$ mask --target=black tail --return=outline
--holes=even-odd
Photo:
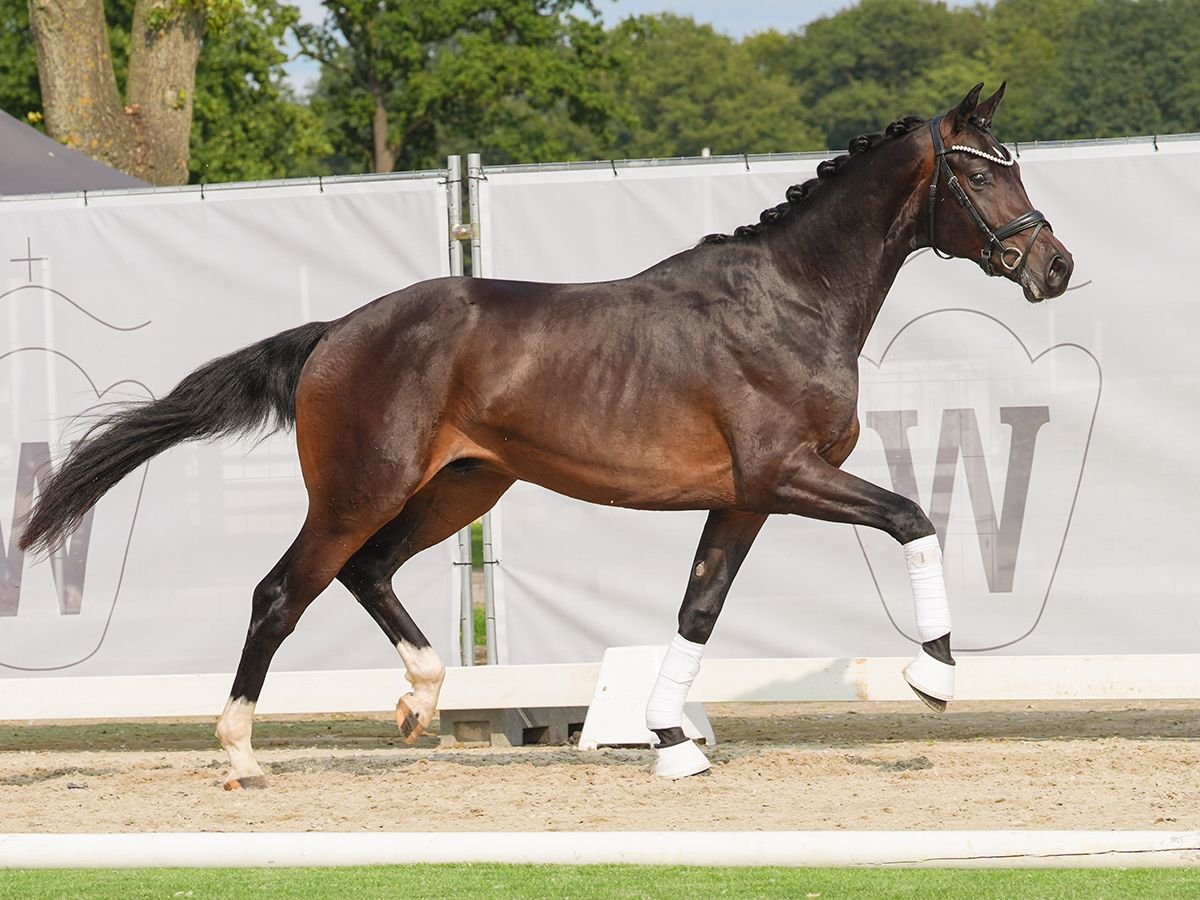
[[[332,323],[316,322],[294,328],[208,363],[188,375],[165,397],[128,407],[100,418],[68,455],[61,467],[41,486],[40,495],[20,537],[20,549],[47,550],[58,544],[76,527],[89,509],[111,488],[142,463],[180,442],[251,432],[266,427],[272,432],[295,424],[295,395],[303,364]]]

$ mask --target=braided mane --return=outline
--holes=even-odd
[[[803,200],[820,181],[833,176],[852,158],[870,150],[881,142],[907,134],[927,121],[918,117],[907,117],[888,126],[884,133],[860,135],[849,142],[848,153],[820,163],[817,168],[817,178],[789,187],[786,192],[786,202],[762,211],[758,223],[739,226],[732,235],[719,233],[708,235],[701,239],[700,244],[716,244],[752,238],[767,228],[793,213],[793,208]]]

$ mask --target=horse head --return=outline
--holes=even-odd
[[[1021,180],[1019,163],[991,133],[991,121],[1005,93],[1004,83],[989,99],[978,101],[983,84],[977,84],[955,108],[928,123],[934,160],[927,203],[928,242],[940,256],[972,259],[990,275],[1003,276],[1021,286],[1028,301],[1037,302],[1060,295],[1066,290],[1073,268],[1072,256],[1054,234],[1045,216],[1032,205]]]

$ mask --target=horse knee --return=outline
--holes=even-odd
[[[888,510],[887,525],[886,529],[899,544],[906,544],[919,538],[935,534],[935,529],[930,519],[916,502],[897,494],[896,501],[892,509]]]

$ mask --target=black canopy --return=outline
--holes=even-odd
[[[0,110],[0,194],[9,195],[141,187],[147,183],[72,150]]]

